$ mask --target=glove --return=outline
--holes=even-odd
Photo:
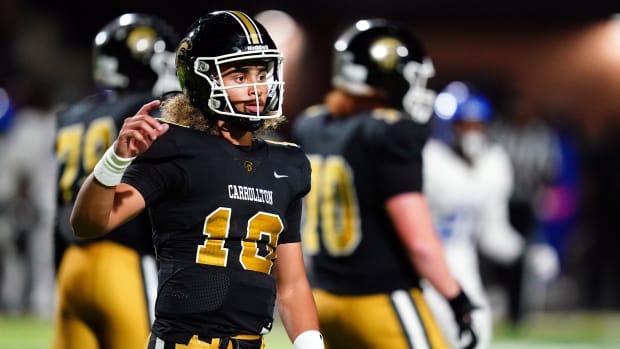
[[[457,324],[459,329],[459,341],[467,340],[469,336],[469,341],[461,348],[466,349],[473,349],[477,344],[477,337],[472,326],[472,322],[471,312],[479,307],[474,306],[462,289],[456,297],[448,300],[450,306],[454,315]]]
[[[548,282],[557,277],[560,272],[560,262],[558,254],[552,246],[544,243],[533,243],[527,250],[525,254],[525,261],[527,266],[535,276],[544,282]]]

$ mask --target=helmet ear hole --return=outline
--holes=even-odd
[[[212,109],[217,109],[221,108],[222,104],[218,99],[217,99],[214,98],[209,100],[209,107]]]

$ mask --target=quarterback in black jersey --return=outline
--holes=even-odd
[[[58,267],[57,278],[58,302],[54,320],[53,349],[93,349],[136,348],[143,347],[154,318],[154,306],[157,287],[157,270],[150,223],[146,211],[102,237],[93,239],[74,239],[69,217],[80,186],[93,169],[105,150],[112,144],[126,117],[134,114],[140,107],[168,89],[179,89],[174,68],[174,50],[178,43],[178,37],[174,30],[160,18],[145,14],[128,13],[114,19],[104,26],[95,37],[93,49],[94,78],[97,92],[69,106],[59,114],[56,143],[59,172],[57,197],[58,205],[55,240]]]
[[[127,118],[114,145],[110,147],[81,188],[71,218],[75,234],[84,238],[103,235],[145,210],[149,212],[160,270],[155,319],[147,348],[263,348],[263,335],[271,330],[276,303],[286,331],[297,349],[323,349],[322,337],[318,330],[318,316],[305,271],[299,231],[303,198],[310,189],[310,167],[306,156],[296,145],[262,140],[254,133],[274,127],[281,121],[283,89],[281,55],[266,30],[252,18],[239,11],[216,11],[200,18],[191,26],[177,49],[177,71],[183,91],[161,103],[157,100],[144,105],[135,116]],[[158,120],[149,115],[158,106],[164,118]]]
[[[305,198],[302,238],[306,252],[312,256],[309,271],[327,348],[388,348],[395,349],[418,348],[448,348],[447,344],[422,296],[420,278],[427,278],[450,302],[457,322],[465,340],[464,347],[473,348],[477,339],[471,329],[470,313],[472,306],[447,267],[440,242],[433,228],[422,190],[422,149],[427,137],[428,121],[432,111],[434,92],[426,88],[426,82],[434,73],[433,66],[417,39],[404,28],[381,19],[359,21],[342,35],[335,44],[334,89],[326,96],[324,105],[311,107],[296,119],[293,129],[294,138],[308,155],[312,170],[312,190]]]

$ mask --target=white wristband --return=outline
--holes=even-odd
[[[319,331],[313,330],[309,330],[303,332],[296,337],[293,344],[295,349],[324,349],[323,337]]]
[[[115,186],[119,184],[126,169],[136,157],[126,158],[120,157],[115,153],[114,149],[116,142],[108,148],[96,165],[93,171],[94,177],[102,184],[109,187]]]

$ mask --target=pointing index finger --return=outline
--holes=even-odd
[[[158,107],[161,103],[161,101],[157,99],[158,100],[154,100],[148,103],[143,105],[139,110],[136,115],[140,114],[144,114],[149,115],[151,110],[152,110]]]

